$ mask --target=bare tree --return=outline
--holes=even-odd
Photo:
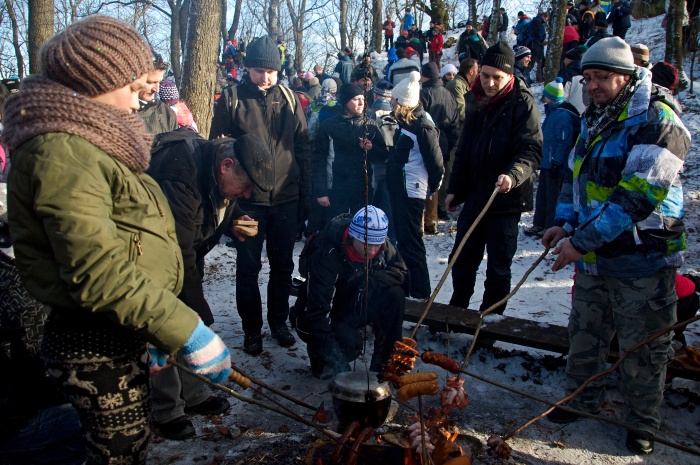
[[[489,44],[495,44],[498,40],[498,28],[500,12],[500,0],[493,0],[493,5],[489,22],[488,39]]]
[[[382,52],[383,32],[382,28],[383,22],[383,4],[382,0],[372,0],[372,15],[373,19],[372,23],[371,42],[371,48],[378,53]]]
[[[563,47],[563,36],[566,23],[567,7],[567,0],[552,0],[551,27],[548,38],[548,45],[543,77],[544,75],[544,83],[549,82],[555,79],[559,71],[561,58]]]
[[[189,7],[189,1],[186,6],[183,0],[167,0],[170,11],[170,35],[169,39],[170,47],[170,63],[176,83],[179,83],[181,78],[181,51],[183,48],[186,29],[182,31],[183,23],[183,19],[186,20],[186,11],[185,7]]]
[[[473,23],[474,27],[476,27],[476,22],[478,21],[477,8],[477,0],[468,0],[469,10],[469,18]]]
[[[188,12],[187,39],[185,51],[181,91],[181,96],[187,103],[202,134],[208,134],[213,114],[213,109],[215,86],[215,77],[219,44],[219,29],[221,13],[221,4],[219,0],[190,0],[190,7]]]
[[[666,36],[665,61],[674,65],[678,71],[679,81],[677,88],[680,92],[688,87],[688,80],[683,67],[683,40],[682,36],[683,30],[683,19],[686,9],[686,0],[673,0],[669,2],[667,15]]]
[[[279,33],[279,10],[280,0],[270,0],[268,11],[267,25],[268,33],[271,38],[275,39]]]
[[[29,8],[29,13],[28,48],[30,72],[31,74],[39,72],[39,50],[40,46],[54,35],[54,0],[29,0],[28,4]]]
[[[340,22],[339,20],[340,38],[341,41],[340,46],[343,50],[347,45],[348,40],[347,21],[348,10],[347,7],[347,0],[340,0]]]
[[[228,30],[228,39],[233,40],[237,33],[239,25],[241,13],[242,5],[242,0],[235,0],[234,12],[231,26]]]
[[[20,30],[16,12],[11,0],[5,0],[6,9],[10,22],[12,30],[12,44],[14,49],[17,66],[17,73],[20,78],[24,78],[25,69],[25,65],[21,47],[20,36]]]
[[[295,68],[298,70],[306,69],[304,66],[304,33],[318,22],[321,16],[315,14],[320,10],[330,4],[330,0],[312,0],[312,4],[307,9],[307,0],[285,0],[291,22],[291,31],[295,48]]]

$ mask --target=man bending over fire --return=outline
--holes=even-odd
[[[394,342],[401,339],[405,302],[403,285],[407,282],[408,272],[405,263],[393,245],[387,240],[388,220],[385,212],[373,206],[367,206],[367,252],[369,259],[369,280],[366,309],[364,304],[365,280],[365,208],[360,209],[352,219],[347,213],[335,217],[322,232],[310,239],[300,257],[300,270],[306,277],[306,288],[301,290],[295,306],[297,333],[307,346],[313,376],[323,379],[329,379],[338,373],[351,370],[349,364],[363,352],[363,339],[360,329],[371,323],[375,333],[374,350],[369,369],[376,372],[388,359]]]

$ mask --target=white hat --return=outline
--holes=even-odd
[[[459,73],[457,67],[453,64],[449,63],[445,65],[442,68],[440,76],[441,78],[445,76],[446,74],[451,73],[455,74]]]
[[[419,103],[420,83],[419,85],[420,75],[417,71],[412,71],[407,78],[400,81],[392,90],[392,96],[400,105],[412,108],[416,107]]]
[[[387,236],[388,228],[388,218],[384,211],[374,206],[369,205],[366,214],[364,206],[354,216],[352,221],[349,226],[348,235],[362,242],[365,242],[365,213],[367,216],[367,243],[375,245],[384,244]]]

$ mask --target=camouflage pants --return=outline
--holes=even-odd
[[[605,369],[611,341],[616,332],[621,353],[656,332],[675,323],[676,317],[675,269],[665,269],[651,277],[635,278],[619,278],[591,276],[580,273],[576,276],[573,305],[568,327],[570,347],[567,365],[567,392],[571,393],[589,377]],[[621,386],[627,425],[655,434],[660,422],[658,411],[663,395],[666,367],[673,354],[670,343],[672,335],[670,332],[630,354],[620,367],[621,375]],[[605,397],[604,382],[599,380],[592,384],[570,403],[572,407],[589,412],[598,412]]]

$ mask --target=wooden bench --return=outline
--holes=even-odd
[[[479,336],[494,339],[500,341],[562,354],[567,354],[569,350],[568,332],[566,327],[507,316],[494,315],[486,317],[486,321],[482,327]],[[479,312],[434,302],[429,313],[422,323],[432,331],[446,332],[447,327],[451,331],[473,335],[479,322]],[[417,323],[425,308],[424,302],[407,299],[404,320]],[[667,371],[670,376],[700,381],[700,370],[696,371],[690,370],[670,364]],[[609,361],[614,362],[619,357],[616,352],[611,351]]]

